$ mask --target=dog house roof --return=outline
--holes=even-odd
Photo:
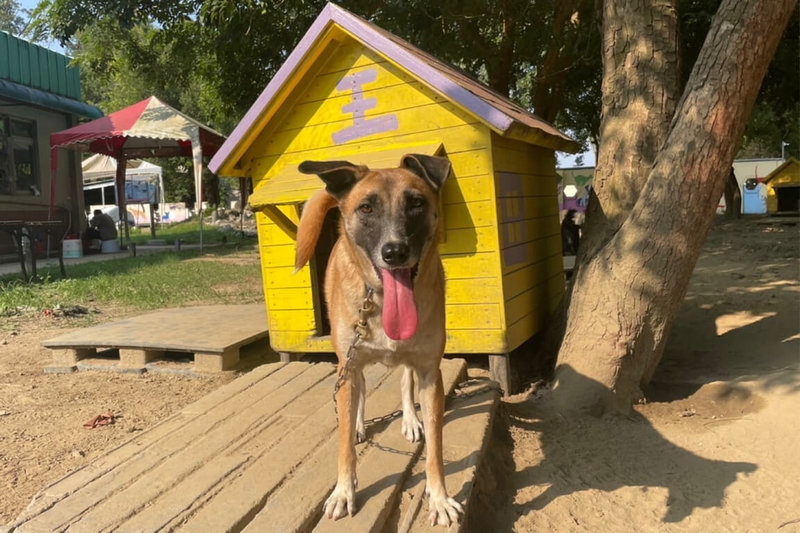
[[[499,134],[555,150],[574,152],[579,151],[579,145],[552,125],[527,111],[503,96],[444,62],[417,48],[409,43],[332,3],[328,3],[282,66],[211,161],[209,167],[212,171],[224,174],[238,174],[233,170],[238,160],[264,126],[264,116],[283,88],[300,69],[301,64],[310,56],[331,26],[336,25],[363,44],[397,65],[448,99],[473,115]]]
[[[785,173],[790,167],[794,166],[800,168],[800,161],[799,161],[793,157],[790,157],[779,166],[774,169],[768,176],[764,178],[763,182],[767,184],[773,181],[781,181],[777,179],[777,178]],[[791,179],[787,179],[786,181],[791,181]]]

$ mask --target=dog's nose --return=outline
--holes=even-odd
[[[398,242],[390,242],[383,245],[381,249],[381,256],[388,266],[396,266],[404,264],[409,259],[409,247],[406,243]]]

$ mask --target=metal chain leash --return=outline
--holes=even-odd
[[[356,348],[361,341],[369,337],[369,329],[367,321],[368,316],[375,307],[373,299],[374,289],[365,285],[365,295],[358,311],[359,319],[352,325],[355,335],[348,349],[344,363],[338,372],[337,379],[334,385],[333,398],[334,412],[338,417],[338,405],[336,395],[347,378],[349,370]],[[497,383],[474,379],[468,379],[458,384],[444,399],[449,402],[465,400],[483,393],[489,390],[497,390],[502,397],[503,391]],[[364,421],[365,426],[376,424],[391,420],[402,415],[402,409],[398,409],[387,414],[369,419]],[[467,386],[481,384],[487,385],[468,392],[462,392]],[[420,403],[414,403],[415,410],[420,408]]]
[[[365,285],[365,296],[358,311],[359,319],[353,324],[353,328],[355,335],[348,349],[344,363],[340,369],[334,387],[333,396],[334,412],[338,416],[338,408],[336,396],[341,387],[346,380],[350,365],[357,346],[361,340],[369,337],[369,329],[367,319],[370,312],[374,309],[375,305],[372,299],[374,295],[374,289]]]
[[[474,378],[470,378],[457,384],[455,388],[450,393],[445,396],[446,407],[450,406],[454,403],[468,399],[479,395],[491,390],[496,390],[502,397],[503,393],[502,388],[495,381],[486,381]],[[365,427],[368,426],[392,420],[402,415],[402,409],[398,409],[384,415],[368,419],[364,421]],[[481,385],[485,385],[468,392],[463,390],[472,385]],[[417,401],[414,405],[415,410],[420,409],[420,405]]]

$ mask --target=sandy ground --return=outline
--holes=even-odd
[[[140,376],[101,372],[81,372],[65,375],[44,374],[43,368],[52,358],[50,351],[39,346],[42,341],[86,324],[87,319],[29,317],[1,317],[0,336],[0,495],[0,524],[4,524],[21,512],[39,490],[73,470],[94,460],[106,450],[128,440],[133,434],[153,425],[165,417],[234,378],[231,373],[212,377],[194,377],[153,374]],[[115,413],[116,424],[85,430],[82,424],[96,415],[108,411]],[[131,314],[113,310],[108,310],[87,320],[105,321]]]
[[[547,389],[531,390],[502,403],[471,515],[468,531],[800,531],[800,290],[798,266],[800,238],[796,219],[749,219],[715,225],[699,262],[667,352],[644,405],[638,405],[632,418],[564,419],[550,408]],[[235,377],[198,378],[157,375],[138,376],[85,372],[68,375],[45,375],[41,369],[50,359],[40,341],[85,324],[79,320],[36,317],[0,321],[0,492],[0,525],[18,514],[38,490],[68,472],[97,458],[101,453]],[[121,416],[115,425],[90,430],[81,427],[89,418],[108,409]],[[125,316],[126,310],[104,310],[98,321]]]
[[[633,417],[566,419],[554,413],[546,389],[520,394],[504,404],[496,423],[492,456],[482,479],[481,493],[470,531],[753,531],[800,532],[800,292],[798,263],[800,240],[796,219],[751,219],[715,225],[703,251],[662,363],[648,394],[648,403],[636,407]]]

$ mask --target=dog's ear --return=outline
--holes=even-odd
[[[438,192],[451,172],[451,164],[447,158],[420,154],[408,154],[403,157],[401,163],[402,167],[412,172],[424,180],[431,186],[434,191]]]
[[[298,170],[302,173],[307,174],[317,174],[323,181],[329,194],[338,200],[342,199],[351,189],[354,185],[368,170],[367,166],[359,165],[355,165],[346,161],[304,161],[298,166]]]

